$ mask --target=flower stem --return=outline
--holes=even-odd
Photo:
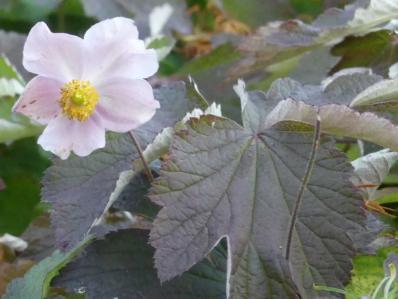
[[[132,140],[141,159],[146,173],[147,177],[150,182],[153,182],[154,180],[151,170],[144,156],[143,151],[139,142],[133,131],[130,131],[129,134]]]

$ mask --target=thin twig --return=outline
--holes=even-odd
[[[130,131],[129,134],[138,152],[141,159],[149,181],[152,182],[154,181],[154,177],[153,176],[150,168],[144,156],[143,151],[137,138],[133,132],[134,131]]]
[[[320,117],[317,113],[314,135],[312,147],[311,151],[304,176],[296,199],[292,215],[290,221],[287,240],[285,256],[286,260],[289,260],[290,256],[291,246],[293,235],[294,228],[297,221],[298,215],[303,198],[304,192],[309,181],[311,174],[313,168],[315,163],[316,153],[318,149],[320,141],[321,130],[320,129]]]

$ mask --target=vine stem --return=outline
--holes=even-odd
[[[315,163],[316,153],[319,147],[320,141],[321,131],[320,126],[321,120],[319,114],[319,110],[316,116],[315,128],[312,146],[309,158],[305,172],[302,181],[294,206],[293,212],[290,219],[288,234],[285,255],[286,260],[290,260],[291,247],[293,236],[293,232],[297,221],[298,215],[303,199],[304,192],[309,181],[311,174],[313,168]]]
[[[139,153],[140,158],[142,161],[145,171],[149,181],[152,182],[154,181],[154,177],[153,176],[150,168],[144,156],[143,151],[137,137],[135,135],[133,131],[130,131],[129,134],[136,148],[138,153]]]

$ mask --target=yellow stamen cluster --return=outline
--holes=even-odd
[[[99,95],[97,91],[93,85],[88,81],[72,80],[64,85],[61,89],[61,97],[59,103],[65,116],[72,120],[78,120],[83,122],[87,120],[93,113],[97,103],[99,99]]]

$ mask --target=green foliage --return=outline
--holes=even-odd
[[[383,182],[383,181],[390,171],[391,168],[398,159],[398,152],[392,152],[387,149],[379,151],[361,157],[352,162],[354,168],[355,174],[351,180],[356,186],[373,186],[369,187],[360,189],[360,192],[363,192],[363,196],[365,200],[375,200],[375,192]]]
[[[351,281],[345,289],[347,299],[357,299],[367,295],[369,296],[375,289],[380,282],[384,277],[384,269],[383,265],[387,257],[390,252],[398,253],[398,249],[395,247],[388,247],[382,249],[377,252],[377,255],[371,256],[362,255],[354,258],[354,267]]]
[[[69,252],[63,253],[57,250],[49,257],[43,260],[28,271],[23,278],[15,279],[8,287],[4,299],[16,299],[27,298],[44,299],[48,293],[49,288],[51,281],[65,265],[71,261],[93,238],[88,237],[78,244],[72,249]]]
[[[0,128],[1,132],[0,137],[0,143],[4,142],[8,142],[19,139],[38,135],[42,131],[42,127],[32,123],[28,118],[22,115],[13,114],[12,110],[15,100],[14,98],[0,98]]]
[[[40,214],[42,209],[39,204],[40,198],[40,179],[43,171],[49,164],[47,159],[40,150],[35,139],[31,138],[15,142],[11,145],[0,144],[0,178],[4,181],[5,187],[0,193],[0,234],[5,233],[11,233],[19,236],[26,228],[29,225],[30,221]]]
[[[0,77],[3,78],[10,80],[11,79],[16,79],[21,83],[23,84],[24,82],[21,76],[16,69],[12,65],[8,60],[5,55],[1,55],[0,60]]]
[[[335,71],[351,67],[373,67],[377,72],[386,73],[386,65],[390,65],[398,60],[398,48],[396,44],[397,34],[388,30],[379,30],[381,31],[372,32],[364,36],[349,36],[341,43],[333,47],[332,52],[333,55],[341,57],[339,63],[334,67],[333,71]]]
[[[383,263],[392,248],[380,249],[375,256],[358,255],[352,262],[353,255],[395,243],[397,220],[385,215],[398,213],[383,208],[398,208],[396,153],[376,145],[398,150],[397,85],[397,67],[389,67],[398,60],[396,23],[385,24],[398,16],[397,0],[244,0],[41,0],[0,0],[0,233],[12,233],[33,241],[24,257],[41,259],[55,243],[61,249],[73,249],[66,253],[56,252],[9,286],[6,299],[58,297],[115,298],[227,298],[226,285],[233,299],[282,298],[315,298],[320,291],[345,291],[347,299],[357,299],[369,294],[384,278]],[[205,97],[192,85],[170,82],[154,91],[161,107],[151,121],[135,130],[156,180],[152,185],[144,174],[142,162],[129,135],[108,134],[106,147],[84,158],[73,156],[65,161],[54,159],[43,180],[42,198],[50,207],[40,204],[40,178],[50,162],[32,138],[43,130],[23,116],[12,113],[11,109],[30,75],[20,65],[25,34],[38,21],[45,21],[52,30],[82,35],[94,22],[115,16],[126,16],[134,19],[148,47],[156,49],[160,63],[159,77],[152,80],[153,85],[192,75]],[[204,110],[208,104],[205,98],[222,104],[223,117],[208,115],[181,122],[185,115],[197,106]],[[52,229],[32,224],[26,232],[26,227],[48,207],[51,212]],[[171,16],[161,25],[155,11],[167,3],[171,5]],[[386,216],[368,212],[365,231],[362,197]],[[242,76],[254,91],[247,92],[241,80],[233,91],[232,85]],[[86,236],[92,234],[99,238],[78,254],[88,243]],[[319,117],[322,138],[314,140]],[[50,281],[61,271],[53,283],[55,290],[49,291]],[[335,148],[335,135],[339,147],[348,157]],[[366,67],[370,69],[346,69],[350,67]],[[375,240],[377,233],[389,231]],[[73,294],[78,289],[86,294]]]
[[[220,65],[224,65],[229,63],[234,62],[240,58],[240,54],[231,44],[227,43],[215,49],[210,53],[191,62],[184,65],[184,67],[179,70],[179,75],[194,75],[199,74],[204,71],[213,69],[215,67]]]
[[[34,136],[41,132],[41,128],[38,126],[31,123],[29,119],[20,115],[16,115],[12,113],[12,107],[15,101],[15,96],[21,94],[23,90],[24,81],[21,76],[12,64],[8,60],[5,55],[1,55],[0,58],[0,143],[8,141],[8,142],[26,137]]]
[[[151,39],[150,42],[147,47],[155,49],[157,52],[159,61],[162,61],[171,51],[175,44],[175,40],[167,36],[159,36],[161,37],[156,37]]]
[[[48,0],[42,1],[20,0],[14,1],[6,0],[5,3],[0,11],[0,18],[9,19],[25,20],[28,21],[35,22],[40,20],[48,15],[60,4],[61,0]]]
[[[323,11],[324,5],[325,0],[290,0],[290,2],[292,6],[298,14],[310,15],[311,16],[316,16]]]
[[[257,71],[266,66],[292,58],[319,47],[338,43],[342,39],[350,35],[360,35],[372,29],[377,28],[394,18],[398,17],[398,5],[395,0],[370,0],[369,2],[363,1],[359,1],[352,5],[346,6],[345,10],[336,10],[332,13],[326,12],[318,17],[314,22],[308,25],[298,20],[294,20],[270,24],[261,28],[253,35],[246,39],[241,43],[240,48],[244,51],[246,59],[239,62],[233,69],[233,75],[238,76]]]
[[[266,22],[278,19],[284,19],[288,18],[292,16],[289,10],[288,0],[284,1],[280,1],[276,2],[272,0],[247,0],[243,1],[237,0],[222,0],[223,7],[229,16],[248,24],[254,28],[261,25],[265,24]]]

